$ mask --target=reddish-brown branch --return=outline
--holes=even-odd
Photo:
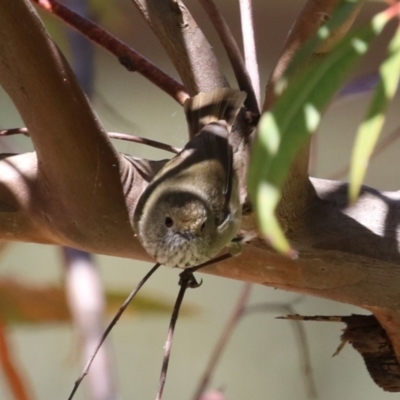
[[[109,235],[112,231],[119,236],[118,246],[131,245],[134,233],[129,220],[129,213],[133,211],[136,200],[147,183],[141,174],[123,157],[113,147],[103,127],[91,108],[67,62],[52,41],[30,4],[23,0],[12,1],[0,0],[0,51],[1,55],[0,70],[0,82],[18,110],[31,136],[36,152],[10,158],[1,163],[0,199],[16,212],[1,216],[0,231],[8,231],[7,240],[32,240],[42,242],[62,242],[71,248],[76,240],[84,244],[93,235],[107,248],[107,236],[103,232],[106,224]],[[17,164],[24,159],[22,166]],[[25,67],[29,59],[29,68]]]
[[[33,396],[29,396],[24,380],[21,375],[22,375],[18,368],[14,363],[11,356],[6,334],[6,328],[0,320],[0,361],[2,369],[8,383],[13,394],[15,400],[28,400],[33,398]]]
[[[123,65],[130,71],[136,71],[142,75],[173,98],[182,105],[188,97],[185,87],[157,67],[143,56],[138,53],[127,45],[93,22],[81,16],[77,13],[55,0],[30,0],[47,11],[57,16],[92,41],[116,56]]]

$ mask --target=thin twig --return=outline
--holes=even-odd
[[[133,135],[113,132],[108,132],[108,136],[113,139],[115,139],[129,141],[142,144],[156,148],[171,152],[171,153],[178,154],[181,150],[181,149],[164,143],[149,139]]]
[[[129,134],[120,133],[116,132],[108,132],[107,134],[110,138],[138,143],[168,151],[175,154],[180,153],[181,149],[164,143],[149,139]],[[19,128],[15,128],[0,130],[0,136],[8,136],[18,134],[23,134],[29,137],[29,133],[27,128],[23,127]]]
[[[31,1],[50,13],[54,14],[89,39],[115,55],[124,66],[130,71],[136,71],[145,77],[176,100],[179,104],[183,105],[185,101],[189,96],[184,86],[175,80],[152,63],[143,56],[99,26],[93,22],[81,16],[67,7],[55,0],[31,0]]]
[[[232,313],[228,320],[212,353],[206,368],[203,374],[194,396],[193,397],[194,400],[199,400],[206,389],[217,364],[231,337],[244,312],[250,293],[252,285],[246,282],[243,287]]]
[[[247,97],[245,103],[249,111],[256,115],[259,115],[259,107],[255,91],[256,89],[253,88],[251,79],[247,70],[246,71],[246,66],[239,48],[227,23],[215,4],[213,0],[199,0],[208,15],[222,42],[232,66],[240,89],[245,91],[247,93]]]
[[[239,0],[241,20],[241,25],[246,69],[250,77],[255,95],[259,107],[260,109],[260,81],[258,64],[255,41],[255,36],[253,20],[252,4],[252,0]]]
[[[28,137],[29,137],[29,133],[27,128],[26,127],[22,127],[20,128],[13,128],[0,130],[0,137],[3,136],[9,136],[17,134],[22,134]]]
[[[194,277],[193,273],[200,269],[227,259],[232,257],[232,255],[228,253],[215,258],[195,267],[185,269],[180,275],[180,279],[179,283],[181,287],[176,300],[171,318],[167,339],[164,347],[165,351],[162,366],[156,400],[161,400],[166,379],[174,331],[179,312],[185,292],[188,287],[195,288],[201,286],[202,282],[198,283]]]
[[[198,270],[208,266],[228,259],[233,257],[233,255],[229,253],[227,253],[222,255],[197,266],[185,269],[181,274],[182,279],[188,279],[188,277]]]
[[[81,383],[84,378],[88,373],[97,353],[110,332],[119,319],[122,314],[128,306],[134,297],[147,280],[151,277],[154,272],[159,268],[160,264],[156,263],[148,273],[144,277],[130,294],[122,305],[119,310],[105,330],[102,337],[93,354],[90,358],[84,369],[82,373],[75,383],[72,391],[67,400],[72,400],[73,397]]]
[[[173,311],[171,318],[166,342],[164,348],[165,349],[159,383],[158,392],[157,390],[156,400],[161,400],[166,380],[166,378],[172,345],[175,328],[176,323],[178,318],[180,309],[186,289],[189,287],[197,287],[198,285],[193,275],[189,274],[184,275],[181,272],[180,288]]]

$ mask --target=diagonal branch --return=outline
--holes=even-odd
[[[134,202],[146,183],[139,173],[133,170],[132,164],[128,162],[117,153],[81,90],[69,66],[47,34],[30,3],[22,0],[12,1],[0,0],[0,55],[0,82],[16,106],[30,133],[36,153],[13,157],[1,164],[3,180],[0,185],[0,197],[18,209],[0,223],[2,230],[7,227],[11,233],[9,238],[21,237],[21,241],[33,239],[42,242],[61,242],[72,245],[77,240],[84,244],[92,234],[98,237],[99,246],[108,247],[104,227],[107,221],[107,229],[122,237],[118,245],[129,244],[132,240],[133,234],[128,215]],[[131,194],[132,205],[127,205],[126,196]]]
[[[206,92],[216,88],[229,86],[219,66],[213,50],[199,27],[181,0],[132,0],[159,39],[178,72],[191,97],[201,91]],[[234,154],[234,166],[238,174],[242,202],[246,202],[247,194],[246,184],[249,146],[249,136],[253,129],[245,118],[245,113],[240,113],[230,136],[230,141]]]
[[[163,46],[179,74],[191,97],[201,91],[206,92],[219,87],[228,87],[228,83],[220,69],[218,62],[210,45],[188,10],[181,0],[169,1],[171,0],[132,0]]]
[[[248,72],[240,50],[227,23],[215,4],[214,0],[200,0],[200,2],[207,13],[223,44],[228,56],[240,89],[246,92],[248,96],[247,97],[245,103],[249,111],[250,111],[255,115],[259,115],[259,99],[257,99],[258,86],[254,86],[254,81],[252,85],[251,77]]]
[[[108,138],[127,141],[143,144],[152,147],[168,151],[175,154],[179,153],[182,149],[172,146],[168,145],[168,144],[145,138],[134,135],[115,132],[107,132]],[[27,127],[23,127],[19,128],[0,129],[0,137],[5,136],[9,136],[18,134],[22,134],[29,137],[29,133]]]
[[[55,0],[30,0],[47,11],[52,13],[67,23],[95,43],[107,50],[118,58],[121,63],[130,71],[136,71],[142,75],[173,98],[182,105],[188,96],[184,87],[140,54],[135,51],[127,45],[93,22],[81,16],[77,13]]]

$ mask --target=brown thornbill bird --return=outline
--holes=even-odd
[[[236,117],[246,97],[246,93],[231,89],[217,89],[209,92],[201,93],[186,101],[185,110],[190,132],[195,135],[186,145],[181,152],[168,162],[155,176],[141,195],[134,214],[134,228],[141,243],[148,253],[161,264],[171,267],[187,268],[195,266],[207,261],[219,253],[236,236],[241,220],[241,209],[237,176],[234,170],[232,148],[229,142],[229,135]]]

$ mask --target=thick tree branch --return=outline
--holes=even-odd
[[[134,201],[145,183],[140,174],[135,172],[130,164],[116,152],[82,92],[65,60],[46,33],[32,6],[28,2],[0,0],[0,55],[0,82],[13,101],[28,129],[36,150],[37,162],[34,155],[25,155],[7,159],[0,164],[1,173],[0,198],[16,209],[16,213],[9,213],[0,220],[1,231],[8,231],[12,239],[58,242],[72,245],[77,241],[84,243],[97,237],[99,247],[108,246],[104,226],[120,238],[119,246],[129,245],[134,237],[129,221],[129,213],[135,206],[126,203],[126,197],[132,192]]]
[[[219,66],[218,62],[210,45],[188,10],[181,0],[132,0],[159,39],[173,63],[190,95],[194,95],[201,91],[205,92],[218,87],[225,87],[229,86]],[[249,135],[254,128],[245,119],[245,113],[240,113],[230,136],[230,140],[234,153],[234,165],[239,177],[242,203],[247,201],[247,191],[246,187],[249,143]]]
[[[24,240],[74,246],[92,252],[139,259],[149,259],[133,236],[129,222],[129,215],[137,197],[148,180],[162,163],[149,164],[143,168],[134,160],[117,156],[111,148],[104,132],[95,119],[69,71],[32,13],[23,1],[11,2],[0,0],[2,10],[0,14],[1,78],[23,116],[35,131],[34,142],[39,150],[39,161],[50,166],[37,174],[37,162],[35,153],[4,158],[0,163],[0,202],[8,212],[0,212],[0,238],[7,240]],[[396,311],[400,308],[400,301],[397,289],[399,257],[397,238],[400,206],[397,193],[383,193],[365,188],[360,202],[348,209],[346,186],[332,181],[312,180],[312,189],[317,194],[308,204],[302,226],[289,233],[301,257],[294,261],[274,253],[260,240],[245,247],[244,255],[208,268],[209,272],[245,281],[260,283],[364,306],[380,306]],[[91,171],[92,148],[104,145],[104,158],[114,158],[123,168],[112,174],[114,187],[106,175],[104,182],[111,191],[105,193],[100,188],[94,202],[87,204],[78,192],[85,192],[85,184],[77,187],[81,177],[72,182],[72,194],[66,193],[70,176],[66,176],[67,183],[58,183],[56,177],[71,170],[84,175],[87,167]],[[26,43],[26,31],[12,29],[13,17],[17,16],[38,44],[33,53]],[[90,220],[104,215],[98,205],[111,198],[111,211],[96,225]],[[82,226],[81,235],[71,235],[69,231],[76,220],[77,226]],[[69,122],[64,110],[81,121],[82,125]],[[76,166],[84,156],[88,158],[84,171]],[[49,70],[55,58],[60,63],[58,72]],[[50,83],[68,99],[60,98],[52,92]],[[17,66],[25,63],[28,57],[34,71]],[[42,85],[29,82],[33,72]],[[48,115],[54,113],[61,118],[62,124]],[[113,171],[113,164],[108,164],[103,169]],[[119,182],[130,182],[129,190]],[[34,102],[35,90],[41,101]],[[44,118],[33,118],[34,112]],[[93,178],[87,186],[93,189]],[[38,63],[46,71],[44,77]],[[51,142],[51,146],[44,143],[46,138]],[[53,104],[63,104],[58,110]],[[87,131],[88,123],[94,132]],[[83,211],[74,210],[84,205]],[[45,96],[50,96],[51,106]],[[117,188],[117,195],[111,192]]]
[[[360,202],[351,207],[347,206],[347,186],[338,182],[313,179],[312,184],[319,197],[309,206],[306,228],[294,235],[293,240],[299,252],[299,259],[291,260],[268,249],[262,240],[256,240],[251,244],[245,246],[242,255],[207,268],[205,272],[244,281],[257,283],[365,307],[380,307],[396,312],[400,311],[400,295],[398,288],[400,284],[399,256],[397,238],[400,219],[400,195],[396,193],[382,193],[365,187]],[[75,242],[74,246],[87,251],[151,261],[148,256],[135,240],[128,245],[115,242],[120,239],[118,235],[106,232],[109,243],[106,247],[99,246],[95,240],[90,243]],[[0,213],[0,239],[7,239],[8,233],[3,227],[4,213]],[[52,237],[47,243],[64,244],[62,240]]]
[[[181,0],[132,0],[142,14],[144,18],[158,38],[172,61],[191,97],[201,91],[206,92],[219,87],[228,87],[228,83],[220,69],[218,62],[210,45],[188,10]]]

